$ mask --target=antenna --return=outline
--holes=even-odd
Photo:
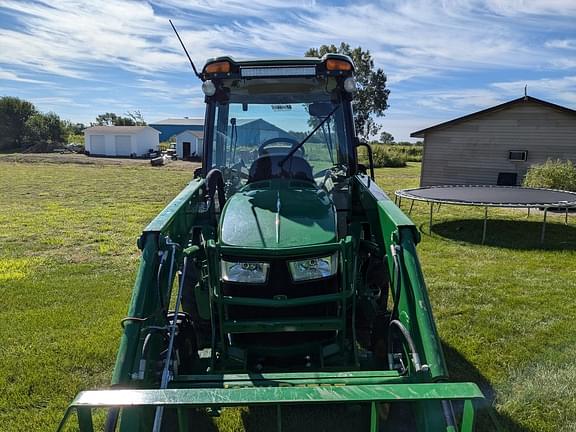
[[[184,44],[171,20],[169,20],[170,23],[182,47],[190,63],[195,75],[200,79],[202,80],[202,76],[198,73],[196,68]]]
[[[524,98],[527,98],[528,97],[527,92],[527,83],[524,88]]]

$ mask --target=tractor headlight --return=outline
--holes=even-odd
[[[294,281],[301,281],[324,278],[327,277],[332,276],[336,273],[338,265],[338,252],[324,257],[308,258],[304,260],[293,261],[289,262],[289,266],[292,277]]]
[[[205,81],[204,81],[202,85],[202,89],[205,95],[211,97],[209,96],[213,96],[216,92],[216,87],[213,81],[209,80]]]
[[[356,81],[353,77],[349,77],[345,79],[344,84],[344,88],[348,93],[352,93],[356,92],[357,88],[356,85]]]
[[[223,280],[229,282],[249,283],[262,284],[266,282],[270,265],[269,263],[255,262],[230,262],[222,260],[221,263],[221,272]]]

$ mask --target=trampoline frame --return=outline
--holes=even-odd
[[[404,189],[395,191],[395,203],[401,208],[402,198],[404,198],[412,200],[409,211],[410,215],[415,201],[427,202],[430,203],[429,223],[429,233],[432,234],[433,212],[434,204],[438,204],[438,211],[442,204],[467,206],[476,207],[484,207],[484,213],[482,239],[482,244],[485,243],[487,229],[488,211],[488,207],[499,208],[527,208],[529,218],[531,208],[543,208],[544,210],[540,241],[543,245],[545,238],[546,222],[548,209],[552,208],[565,209],[565,225],[568,225],[568,215],[570,209],[576,208],[576,192],[566,191],[554,189],[540,188],[525,188],[518,186],[475,185],[439,185],[416,188]],[[486,189],[491,188],[506,189],[528,189],[541,191],[560,192],[570,194],[574,196],[574,201],[559,201],[555,203],[516,203],[464,201],[457,201],[444,199],[428,198],[413,195],[409,192],[427,188],[431,189],[452,188],[481,188]]]

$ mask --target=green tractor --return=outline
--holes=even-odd
[[[224,407],[270,405],[273,428],[288,428],[290,405],[346,405],[335,412],[361,420],[368,430],[473,431],[474,403],[484,397],[474,383],[450,383],[415,247],[421,238],[416,227],[375,183],[369,146],[359,141],[354,130],[352,103],[356,87],[353,61],[344,55],[328,54],[321,58],[239,61],[226,56],[207,61],[201,74],[206,105],[202,167],[196,171],[194,180],[147,226],[137,243],[143,254],[127,318],[121,320],[124,329],[110,390],[81,392],[68,409],[61,428],[74,411],[82,432],[94,431],[93,410],[106,408],[105,432],[194,431],[194,417],[202,409],[216,416]],[[364,146],[370,166],[358,164],[358,147]],[[316,428],[309,422],[303,429]]]

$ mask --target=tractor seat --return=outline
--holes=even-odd
[[[281,168],[279,164],[286,155],[284,154],[271,154],[261,156],[253,162],[249,170],[248,183],[277,178],[288,178],[313,182],[314,180],[311,166],[306,160],[298,156],[293,156],[283,164]]]

